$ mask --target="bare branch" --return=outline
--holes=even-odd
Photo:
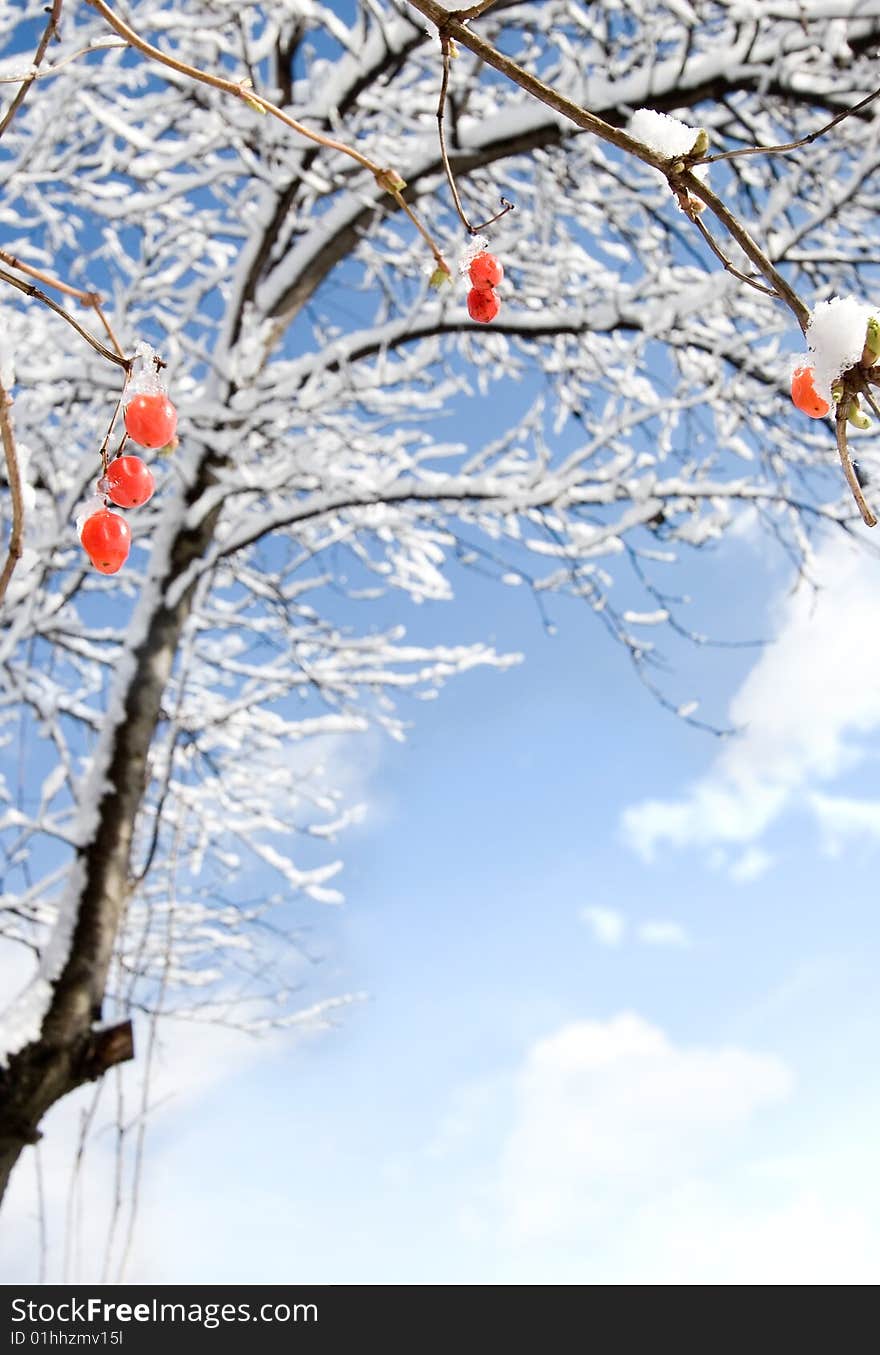
[[[51,40],[58,35],[63,0],[53,0],[47,23],[34,56],[31,72],[26,76],[0,122],[0,138],[5,133],[24,101],[35,79]]]
[[[0,280],[15,288],[29,297],[42,303],[63,319],[101,356],[122,368],[129,375],[133,360],[107,348],[88,331],[71,315],[45,293],[31,284],[26,284],[4,270],[0,270]]]
[[[837,447],[846,480],[864,522],[869,527],[874,527],[877,523],[877,519],[869,507],[864,497],[860,483],[854,469],[848,446],[847,426],[849,401],[845,394],[838,402],[835,419]]]
[[[751,156],[784,154],[812,144],[846,119],[858,113],[880,97],[880,89],[877,89],[853,105],[843,110],[820,128],[796,140],[771,146],[758,146],[744,147],[704,156],[693,163],[705,164]]]
[[[12,398],[0,381],[0,434],[2,438],[13,512],[12,527],[6,560],[0,575],[0,605],[5,597],[8,586],[23,549],[24,527],[24,510],[21,477],[11,420]]]

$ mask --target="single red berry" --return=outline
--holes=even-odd
[[[814,383],[814,372],[812,367],[798,367],[793,374],[791,385],[791,396],[796,407],[810,417],[820,419],[829,413],[830,405],[817,393]]]
[[[154,448],[163,447],[170,442],[175,433],[177,425],[177,413],[174,406],[163,392],[134,395],[126,407],[124,418],[126,430],[133,441],[145,447]]]
[[[488,323],[496,317],[500,308],[500,303],[494,291],[490,288],[474,288],[468,293],[467,302],[468,313],[473,320],[482,323]]]
[[[495,256],[487,252],[482,252],[475,257],[469,266],[469,276],[473,287],[482,290],[497,287],[503,279],[504,269]]]
[[[81,542],[93,565],[104,574],[115,574],[126,561],[130,550],[131,534],[128,524],[121,516],[109,510],[104,509],[90,516],[82,527]]]
[[[142,506],[151,498],[155,490],[155,482],[151,471],[139,457],[132,455],[122,455],[109,463],[103,482],[104,491],[113,503],[121,507],[130,508]]]

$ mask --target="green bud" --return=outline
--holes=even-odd
[[[871,427],[871,422],[861,409],[859,405],[858,398],[854,397],[851,401],[847,413],[848,421],[856,427],[863,430]]]
[[[429,285],[435,289],[440,289],[445,283],[451,283],[452,279],[448,269],[438,266],[432,274],[429,281]]]
[[[254,111],[265,116],[266,112],[265,107],[255,98],[249,96],[246,90],[253,89],[253,83],[249,77],[245,77],[239,82],[239,86],[242,92],[240,96],[243,102]]]
[[[709,138],[705,129],[700,129],[693,145],[688,154],[690,156],[702,156],[709,150]]]
[[[391,194],[402,191],[406,188],[406,181],[404,181],[396,170],[390,169],[386,169],[375,173],[376,180],[380,187]]]
[[[865,344],[865,348],[872,358],[875,363],[880,355],[880,322],[877,318],[872,316],[868,320],[867,324]]]

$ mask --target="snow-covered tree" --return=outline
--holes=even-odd
[[[804,419],[787,396],[809,309],[841,293],[869,299],[876,272],[877,103],[871,101],[880,37],[880,0],[624,0],[589,6],[566,0],[476,6],[447,27],[434,0],[130,2],[56,0],[50,19],[37,1],[1,4],[0,384],[8,470],[3,533],[24,538],[2,602],[2,933],[21,980],[6,1018],[0,1086],[0,1186],[52,1103],[128,1054],[127,1017],[169,1011],[260,1026],[304,1019],[285,959],[299,900],[336,901],[338,861],[326,848],[358,811],[320,770],[327,744],[378,726],[400,737],[403,694],[430,695],[455,673],[511,661],[485,644],[412,645],[398,622],[375,627],[375,599],[448,599],[461,565],[475,564],[544,598],[558,591],[581,597],[651,684],[654,634],[688,622],[663,582],[672,558],[720,538],[745,510],[799,560],[817,523],[857,524],[830,423]],[[138,343],[157,351],[180,418],[178,449],[155,464],[159,493],[128,517],[136,545],[123,572],[107,577],[90,568],[75,529],[101,470],[100,450]],[[501,215],[483,234],[505,269],[499,316],[488,326],[469,319],[459,264],[474,248],[453,201],[436,120],[445,64],[447,165],[470,223]],[[255,867],[276,876],[276,892],[248,899]],[[796,142],[856,109],[816,139],[791,151],[734,154]]]

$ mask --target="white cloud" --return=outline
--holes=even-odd
[[[623,914],[615,909],[594,906],[581,909],[580,918],[590,929],[597,943],[614,949],[622,944],[628,933],[628,923]],[[634,937],[639,943],[650,946],[683,948],[690,946],[690,939],[683,925],[671,920],[646,920],[634,928]]]
[[[753,882],[767,872],[774,863],[775,859],[773,855],[759,847],[749,847],[745,852],[738,856],[729,869],[729,874],[736,882],[745,884]]]
[[[793,803],[811,807],[807,797],[818,783],[829,782],[864,758],[866,736],[880,729],[880,626],[876,625],[880,598],[880,564],[841,536],[827,541],[817,553],[811,573],[821,586],[818,594],[803,585],[780,600],[776,606],[775,643],[765,649],[730,704],[729,722],[741,732],[724,743],[708,772],[677,800],[650,799],[629,807],[622,816],[622,829],[628,844],[649,861],[661,845],[710,847],[720,844],[751,845]],[[738,879],[752,878],[767,862],[747,855],[740,860]]]
[[[638,1014],[626,1013],[609,1020],[571,1022],[530,1046],[516,1075],[514,1101],[507,1101],[506,1132],[499,1151],[494,1198],[476,1192],[461,1210],[462,1232],[491,1248],[501,1274],[531,1283],[778,1284],[876,1283],[880,1278],[880,1190],[874,1183],[873,1114],[860,1112],[865,1132],[860,1140],[847,1117],[814,1130],[816,1148],[790,1138],[790,1127],[803,1125],[803,1109],[794,1104],[794,1077],[785,1063],[774,1055],[730,1046],[682,1046]]]
[[[626,1201],[653,1194],[659,1183],[688,1179],[726,1156],[732,1144],[760,1108],[787,1098],[794,1081],[788,1068],[776,1057],[735,1048],[677,1048],[660,1029],[629,1012],[605,1022],[583,1021],[569,1024],[530,1047],[518,1077],[515,1119],[501,1156],[500,1196],[505,1228],[521,1241],[577,1232],[614,1217]]]
[[[814,792],[808,798],[808,802],[821,828],[826,849],[833,855],[840,854],[849,839],[856,838],[880,840],[880,800],[862,800]]]
[[[663,947],[686,948],[690,946],[690,939],[686,930],[682,925],[670,920],[658,920],[643,922],[637,929],[637,936],[639,941],[646,945]]]
[[[624,937],[626,929],[626,921],[622,914],[616,910],[604,907],[586,907],[581,910],[580,917],[590,928],[596,941],[600,944],[609,947],[615,947],[620,945]]]

